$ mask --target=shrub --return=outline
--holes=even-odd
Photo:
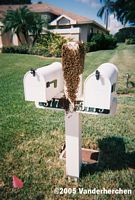
[[[97,46],[96,42],[89,42],[85,43],[85,51],[88,52],[96,51],[97,50]]]
[[[34,48],[38,50],[36,51],[42,52],[43,48],[44,50],[43,54],[47,55],[52,56],[60,57],[61,55],[61,49],[63,44],[69,41],[71,41],[71,39],[66,39],[57,34],[55,34],[48,32],[47,34],[43,35],[40,36],[37,41],[34,47]]]
[[[61,55],[61,49],[63,44],[69,41],[71,41],[71,39],[64,39],[66,38],[59,36],[61,35],[50,33],[48,33],[44,35],[41,35],[38,39],[36,43],[33,47],[23,46],[25,45],[17,46],[3,47],[2,49],[2,53],[11,53],[28,54],[38,55],[47,56],[51,56],[60,57]]]
[[[21,46],[16,46],[2,47],[2,53],[15,53],[24,54],[28,54],[29,53],[29,49],[28,46],[20,45]]]
[[[116,37],[117,42],[125,42],[126,39],[131,39],[135,40],[135,27],[125,27],[127,28],[123,28],[119,30],[120,31],[115,34],[115,39]]]
[[[115,36],[109,35],[106,34],[105,37],[106,42],[106,46],[108,49],[112,49],[116,48],[117,44],[117,40],[113,37]]]
[[[115,48],[117,43],[115,38],[111,35],[103,34],[96,34],[92,36],[91,41],[86,43],[85,48],[86,46],[86,52],[89,52],[98,50],[102,50],[111,49]]]
[[[126,39],[125,42],[127,45],[134,44],[135,44],[135,37],[134,39],[132,38],[128,38],[130,39]]]
[[[96,44],[96,46],[97,50],[104,49],[105,49],[105,42],[104,44],[105,39],[105,35],[103,34],[95,34],[97,35],[93,35],[92,39],[91,37],[91,42],[95,42]]]
[[[49,56],[48,49],[45,47],[39,44],[37,44],[34,46],[29,48],[29,54],[37,55],[44,56]]]

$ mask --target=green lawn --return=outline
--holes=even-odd
[[[35,107],[34,103],[24,102],[23,85],[23,76],[31,67],[36,68],[60,59],[41,58],[36,56],[11,54],[0,54],[0,129],[0,200],[36,200],[47,199],[51,200],[56,199],[67,199],[114,200],[134,200],[133,188],[134,190],[135,173],[133,163],[126,168],[119,170],[94,171],[92,169],[86,173],[85,168],[82,172],[82,176],[79,182],[68,182],[65,178],[65,161],[59,160],[59,152],[64,141],[64,113],[46,110],[38,109]],[[84,79],[95,69],[104,62],[111,62],[117,65],[119,69],[119,73],[118,90],[122,93],[129,93],[125,95],[121,94],[118,97],[118,107],[116,116],[108,117],[101,116],[83,115],[83,142],[82,146],[88,148],[98,148],[97,141],[99,139],[110,136],[122,137],[127,151],[133,157],[135,154],[135,88],[130,88],[127,90],[125,86],[125,74],[130,73],[132,82],[135,82],[135,46],[133,45],[125,46],[124,44],[113,50],[103,51],[99,51],[87,54],[85,64]],[[132,189],[132,195],[96,195],[81,195],[77,193],[76,195],[54,195],[54,189],[57,187],[80,188],[115,189],[121,188],[126,189]],[[24,181],[24,187],[19,190],[13,189],[12,184],[12,175],[16,175]]]

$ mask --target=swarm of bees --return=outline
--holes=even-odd
[[[69,42],[65,44],[64,44],[62,48],[62,61],[63,73],[65,82],[66,90],[65,94],[67,99],[71,102],[70,103],[74,105],[75,102],[77,97],[78,88],[80,80],[80,78],[79,76],[83,73],[84,65],[84,56],[85,58],[84,44],[80,42]]]

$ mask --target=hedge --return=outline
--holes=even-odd
[[[66,38],[59,36],[61,35],[50,33],[46,33],[48,34],[42,35],[40,36],[37,41],[35,45],[31,47],[30,47],[23,45],[17,46],[3,47],[2,49],[2,53],[11,53],[28,54],[38,55],[47,56],[52,56],[59,57],[61,56],[61,52],[62,46],[63,44],[69,41],[71,41],[71,39],[64,39]]]
[[[134,38],[130,38],[125,40],[125,44],[130,45],[131,44],[135,44],[135,38],[133,39]]]
[[[120,31],[115,34],[115,39],[116,37],[117,42],[125,42],[126,39],[131,39],[135,40],[135,27],[125,27],[127,28],[123,28],[119,30]]]
[[[49,33],[48,33],[44,35],[41,35],[38,39],[36,43],[33,47],[29,47],[24,45],[18,46],[3,47],[2,50],[3,53],[12,53],[29,54],[46,56],[51,56],[59,57],[61,56],[61,52],[62,46],[63,44],[69,41],[71,41],[71,39],[66,39],[57,34]],[[86,42],[85,44],[85,48],[86,52],[90,52],[100,50],[112,49],[115,48],[117,43],[115,38],[111,35],[103,34],[96,34],[94,35],[93,35],[90,42]]]
[[[116,47],[117,43],[116,39],[111,35],[105,34],[96,34],[92,36],[91,41],[86,43],[85,48],[86,46],[86,52],[88,52],[100,50],[114,49]]]
[[[19,45],[21,46],[16,46],[2,47],[2,53],[14,53],[25,54],[29,54],[29,48],[28,47],[24,45]]]

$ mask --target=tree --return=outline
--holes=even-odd
[[[32,22],[33,22],[30,27],[30,31],[29,29],[30,32],[33,36],[33,46],[37,40],[39,35],[42,33],[43,29],[43,27],[47,27],[47,21],[46,21],[41,17],[42,16],[36,13],[33,13],[33,17]]]
[[[135,26],[135,0],[116,0],[115,5],[115,10],[117,18],[121,23],[125,25],[125,24],[129,22],[129,23],[133,23]]]
[[[20,43],[23,44],[23,43],[22,39],[20,35],[22,34],[24,37],[27,44],[29,43],[28,40],[28,38],[29,24],[30,26],[29,21],[32,17],[32,13],[25,7],[21,7],[23,8],[19,8],[15,10],[8,10],[5,15],[5,17],[2,22],[4,24],[4,28],[3,33],[5,33],[11,31],[16,34]]]
[[[6,5],[9,4],[7,5],[20,4],[31,4],[31,0],[0,0],[0,5]]]
[[[5,17],[2,22],[4,24],[4,28],[3,33],[5,33],[11,31],[14,35],[14,32],[17,36],[20,43],[22,44],[24,43],[21,36],[22,35],[25,40],[25,43],[29,45],[30,45],[29,40],[29,35],[32,34],[34,39],[33,40],[33,44],[34,44],[39,34],[42,32],[45,21],[37,14],[32,12],[25,6],[23,7],[21,7],[15,10],[8,10],[5,15]]]
[[[103,5],[99,10],[97,14],[98,17],[102,18],[104,14],[104,21],[106,25],[106,30],[108,27],[109,19],[109,15],[114,12],[114,1],[108,0],[100,0],[100,1]]]

